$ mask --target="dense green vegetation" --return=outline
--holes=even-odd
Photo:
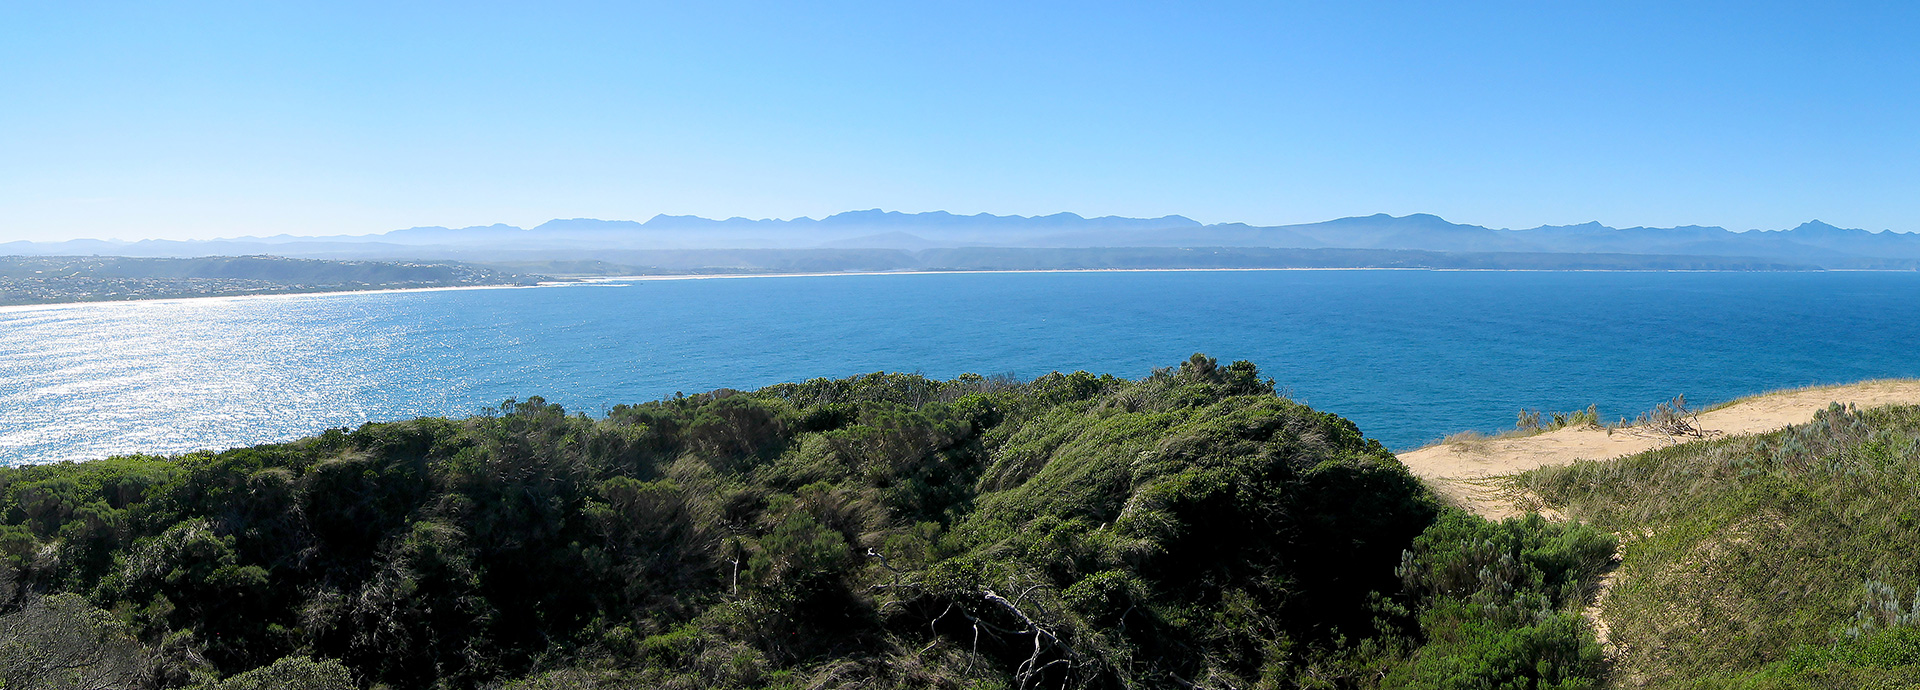
[[[1603,608],[1621,684],[1685,688],[1920,688],[1920,506],[1920,407],[1890,407],[1863,411],[1836,405],[1818,414],[1813,422],[1767,434],[1698,441],[1617,460],[1540,469],[1523,477],[1524,483],[1564,513],[1625,537],[1620,550],[1623,560]]]
[[[1113,688],[1590,688],[1600,676],[1600,649],[1578,611],[1614,551],[1613,539],[1587,527],[1528,519],[1494,523],[1441,507],[1392,455],[1345,420],[1283,399],[1249,362],[1224,366],[1200,355],[1138,381],[1074,372],[1023,382],[967,375],[946,382],[895,373],[716,392],[615,408],[598,420],[529,398],[462,421],[430,418],[336,430],[293,443],[164,457],[0,469],[0,687],[398,688],[791,687]]]

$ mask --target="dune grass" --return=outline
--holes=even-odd
[[[1908,378],[1880,378],[1844,383],[1816,385],[1773,389],[1713,404],[1699,410],[1700,413],[1711,412],[1773,396],[1785,394],[1869,386],[1880,384],[1909,384],[1920,383],[1920,379]]]
[[[1468,430],[1452,434],[1425,446],[1448,445],[1462,451],[1482,450],[1491,440],[1527,437],[1571,427],[1619,428],[1627,424],[1624,419],[1617,423],[1601,423],[1597,405],[1590,405],[1586,408],[1570,412],[1542,411],[1529,408],[1520,410],[1517,415],[1515,427],[1489,435],[1477,430]]]
[[[1614,664],[1611,683],[1618,687],[1722,688],[1907,687],[1920,676],[1920,655],[1908,630],[1920,621],[1920,425],[1920,407],[1888,407],[1864,411],[1836,405],[1818,413],[1813,421],[1766,434],[1695,441],[1619,459],[1543,468],[1520,475],[1518,483],[1567,516],[1621,536],[1621,566],[1604,606]]]
[[[1571,427],[1588,427],[1606,429],[1621,429],[1654,425],[1664,420],[1696,416],[1778,395],[1888,384],[1918,384],[1920,379],[1902,378],[1882,378],[1846,383],[1772,389],[1697,408],[1691,407],[1684,395],[1679,395],[1629,419],[1621,417],[1611,421],[1603,421],[1596,405],[1570,412],[1543,411],[1526,407],[1517,413],[1515,427],[1489,434],[1476,430],[1457,432],[1421,447],[1451,445],[1463,450],[1475,450],[1484,447],[1484,442],[1491,439],[1521,438]]]

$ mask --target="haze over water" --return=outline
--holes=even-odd
[[[1400,450],[1464,429],[1498,430],[1522,407],[1568,410],[1598,404],[1604,417],[1631,416],[1679,393],[1704,404],[1781,387],[1920,374],[1920,273],[1659,273],[1340,271],[929,274],[636,281],[534,288],[140,302],[0,309],[0,463],[43,462],[137,452],[169,453],[289,440],[329,428],[424,415],[466,416],[505,399],[536,395],[597,417],[605,407],[724,387],[750,389],[778,382],[888,370],[945,378],[966,372],[1031,376],[1079,369],[1136,378],[1197,352],[1255,362],[1298,400],[1354,420],[1366,434]]]

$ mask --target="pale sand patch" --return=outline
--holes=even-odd
[[[1492,520],[1523,514],[1533,504],[1511,486],[1509,476],[1544,466],[1566,464],[1581,459],[1598,460],[1613,459],[1698,438],[1691,436],[1670,436],[1635,427],[1610,430],[1590,427],[1564,429],[1528,436],[1486,438],[1463,444],[1438,444],[1400,454],[1398,458],[1445,499]],[[1761,433],[1812,420],[1815,412],[1833,403],[1854,404],[1862,409],[1897,404],[1920,404],[1920,380],[1892,379],[1775,392],[1736,400],[1699,413],[1693,423],[1709,437]]]
[[[1850,384],[1787,390],[1739,399],[1702,411],[1688,420],[1701,436],[1672,436],[1637,427],[1610,430],[1594,427],[1569,428],[1528,436],[1481,438],[1462,443],[1443,443],[1399,454],[1398,458],[1445,500],[1493,520],[1522,515],[1531,509],[1554,521],[1564,518],[1514,486],[1511,476],[1538,467],[1570,463],[1582,459],[1601,460],[1617,458],[1698,438],[1761,433],[1808,421],[1832,403],[1852,404],[1864,409],[1895,404],[1920,404],[1920,380],[1876,380]],[[1609,659],[1621,653],[1610,637],[1610,627],[1604,613],[1616,574],[1611,567],[1601,577],[1581,611]]]

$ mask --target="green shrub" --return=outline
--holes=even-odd
[[[1385,678],[1386,687],[1480,689],[1593,687],[1602,678],[1602,655],[1586,621],[1579,614],[1600,574],[1611,564],[1616,541],[1585,525],[1549,522],[1536,515],[1493,522],[1450,508],[1404,552],[1397,573],[1418,607],[1418,629],[1425,643]]]
[[[297,656],[283,658],[265,666],[241,673],[214,684],[206,686],[206,690],[355,690],[359,688],[346,667],[333,660],[316,661],[308,657]]]
[[[1390,453],[1348,421],[1277,396],[1253,364],[1196,357],[1135,382],[1077,371],[1025,381],[967,375],[944,381],[897,373],[684,396],[615,408],[596,420],[535,398],[507,401],[477,417],[368,424],[290,443],[168,458],[127,458],[92,464],[0,469],[0,548],[15,600],[62,591],[85,596],[128,626],[129,649],[152,656],[157,687],[365,686],[412,687],[941,687],[1376,686],[1386,677],[1466,683],[1582,679],[1592,638],[1563,614],[1606,542],[1590,532],[1532,521],[1491,526],[1438,515],[1435,499]],[[1414,587],[1394,573],[1411,547]],[[1498,571],[1487,577],[1454,574],[1467,562]]]

